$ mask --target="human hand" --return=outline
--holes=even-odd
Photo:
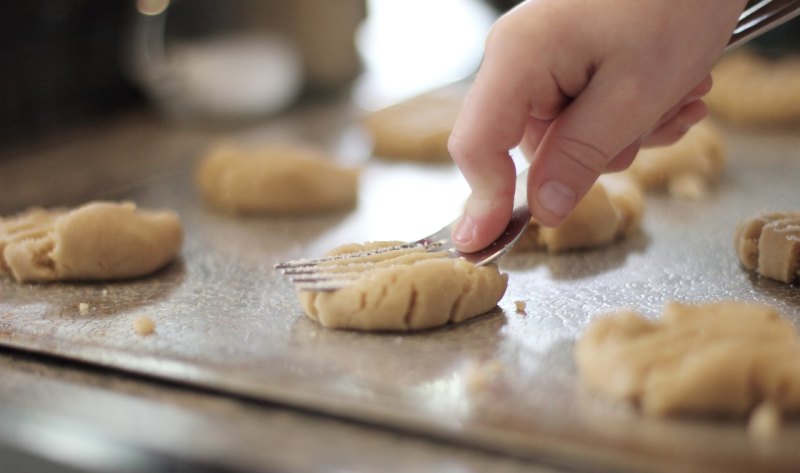
[[[705,117],[708,111],[700,99],[711,87],[709,72],[725,46],[747,0],[618,0],[603,2],[588,0],[528,0],[498,19],[487,40],[483,62],[465,101],[449,140],[449,151],[472,189],[463,216],[452,236],[461,251],[474,252],[488,245],[501,234],[510,220],[516,173],[508,151],[519,145],[531,162],[528,183],[528,201],[533,217],[544,226],[558,226],[602,173],[626,169],[642,144],[666,144],[678,139],[693,124]]]

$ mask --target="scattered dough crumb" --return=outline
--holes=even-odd
[[[638,183],[625,174],[616,173],[601,176],[575,208],[568,218],[559,226],[554,228],[543,227],[534,220],[514,247],[516,251],[528,251],[536,249],[545,249],[552,253],[601,247],[626,237],[639,228],[644,208],[644,195]]]
[[[577,343],[575,355],[581,379],[589,388],[609,397],[634,403],[646,414],[659,416],[683,414],[721,414],[744,415],[763,402],[768,401],[777,410],[783,412],[800,412],[800,343],[794,325],[768,306],[733,302],[719,302],[696,305],[668,303],[660,320],[650,320],[631,311],[623,311],[594,320]]]
[[[330,262],[330,269],[350,278],[344,287],[333,291],[298,290],[297,296],[306,314],[326,327],[370,331],[407,331],[420,330],[463,321],[485,313],[494,308],[506,290],[508,275],[499,272],[496,265],[477,266],[459,258],[447,258],[443,252],[426,252],[419,248],[408,248],[361,258],[359,263],[348,264],[345,269],[334,260]],[[330,255],[353,252],[366,252],[395,245],[399,242],[373,242],[362,245],[356,244],[342,246],[332,251]]]
[[[108,295],[108,289],[106,288],[105,287],[102,291],[102,296],[104,297]]]
[[[304,145],[284,143],[277,143],[255,150],[247,150],[230,145],[216,147],[201,163],[197,172],[197,185],[205,200],[216,208],[229,213],[254,214],[311,214],[355,207],[357,199],[359,171],[337,165],[333,157],[320,150]]]
[[[471,361],[465,365],[463,373],[464,377],[465,385],[468,391],[474,394],[479,393],[496,384],[501,380],[505,372],[505,367],[499,360],[494,359],[482,362]]]
[[[133,202],[91,202],[72,210],[33,208],[14,216],[0,219],[0,274],[10,274],[17,282],[38,282],[62,280],[103,280],[139,277],[155,272],[176,258],[181,248],[183,235],[181,222],[177,214],[171,211],[157,211],[139,210]]]
[[[759,406],[754,409],[750,416],[747,429],[752,438],[768,440],[775,437],[780,430],[782,421],[781,418],[781,411],[769,402],[762,402]]]
[[[526,305],[527,304],[523,301],[514,301],[516,313],[525,313]]]
[[[133,327],[137,334],[145,336],[151,334],[155,331],[156,326],[154,321],[150,317],[146,316],[140,316],[135,319],[133,323]]]
[[[87,314],[89,310],[89,304],[84,302],[80,302],[78,306],[80,314],[83,315]]]
[[[688,132],[676,142],[669,145],[641,149],[633,163],[623,174],[632,175],[645,189],[666,190],[673,197],[698,200],[706,196],[711,185],[717,181],[724,170],[725,160],[724,147],[721,134],[710,120],[706,119],[690,128]]]
[[[775,212],[762,214],[748,218],[739,223],[735,231],[734,244],[737,256],[744,267],[765,277],[786,283],[791,284],[800,279],[800,212]]]

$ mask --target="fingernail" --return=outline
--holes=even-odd
[[[576,194],[571,188],[560,182],[553,180],[544,183],[539,189],[537,195],[539,203],[542,207],[555,216],[562,218],[566,217],[570,212],[574,206],[576,201]]]
[[[453,234],[454,241],[465,244],[470,242],[474,237],[476,229],[474,220],[470,216],[465,214],[461,219],[457,225],[456,229]]]

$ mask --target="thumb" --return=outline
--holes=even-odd
[[[654,101],[641,100],[642,97],[650,97],[644,87],[638,86],[633,79],[624,79],[628,84],[598,80],[590,82],[584,90],[550,125],[535,152],[530,167],[528,186],[528,200],[532,215],[540,223],[547,226],[557,226],[565,219],[611,162],[630,162],[638,151],[640,137],[659,119],[661,108],[668,108]],[[605,87],[604,83],[614,83],[614,87]]]

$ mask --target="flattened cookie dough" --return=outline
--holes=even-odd
[[[800,280],[800,212],[774,212],[759,215],[745,219],[737,226],[734,237],[734,244],[737,255],[743,266],[749,270],[757,272],[765,277],[790,284]]]
[[[672,303],[667,305],[660,320],[650,320],[631,311],[623,311],[594,320],[577,343],[575,355],[580,376],[587,387],[606,396],[638,405],[644,413],[658,416],[684,414],[746,414],[765,401],[783,412],[800,412],[800,341],[792,323],[768,306],[732,302],[719,302],[699,305]]]
[[[19,282],[70,280],[106,280],[138,277],[154,272],[176,258],[181,248],[183,236],[182,226],[178,215],[171,211],[158,211],[138,210],[133,202],[91,202],[73,210],[33,208],[14,216],[0,219],[0,274],[8,274]]]
[[[343,167],[335,163],[332,157],[317,149],[295,144],[274,144],[257,150],[247,150],[228,145],[217,147],[200,163],[197,174],[197,184],[204,199],[215,208],[231,213],[253,214],[302,215],[352,208],[357,202],[359,170]]]
[[[560,226],[553,228],[541,226],[534,219],[514,248],[518,251],[525,251],[543,249],[554,253],[572,250],[602,247],[629,235],[639,228],[644,206],[643,192],[635,181],[626,175],[617,173],[602,176],[578,204],[570,215]]]
[[[446,146],[461,105],[463,95],[452,91],[437,91],[415,97],[369,114],[363,121],[366,128],[373,140],[373,154],[381,158],[422,162],[437,162],[444,163],[452,161]]]
[[[725,152],[722,137],[719,130],[707,119],[695,125],[680,139],[675,143],[665,146],[642,149],[627,171],[647,189],[665,190],[675,197],[691,199],[700,199],[706,195],[710,186],[717,180],[724,170],[725,162]]]
[[[507,284],[507,274],[500,273],[496,265],[478,266],[460,259],[419,251],[402,251],[393,253],[391,258],[380,258],[372,265],[347,269],[357,271],[355,278],[341,289],[328,292],[298,291],[297,296],[306,314],[326,327],[367,331],[415,331],[460,322],[485,313],[494,308],[505,292]],[[337,248],[328,254],[364,251],[393,245],[398,242],[374,242],[362,245],[354,244]]]
[[[712,72],[714,86],[704,99],[714,116],[729,123],[742,126],[761,127],[787,126],[800,124],[800,57],[789,56],[774,60],[767,59],[751,51],[742,50],[725,57],[717,64]]]

